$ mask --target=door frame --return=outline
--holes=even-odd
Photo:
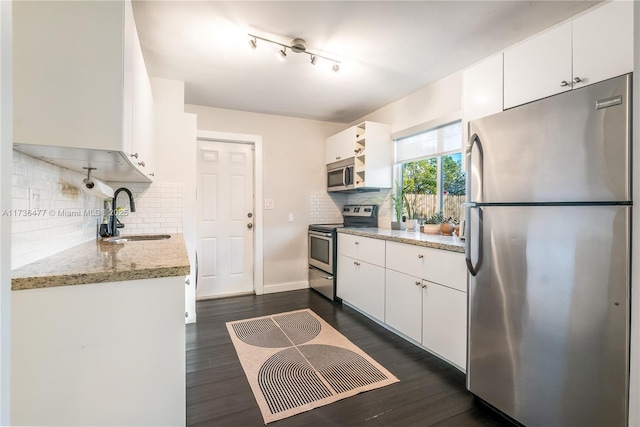
[[[253,175],[254,197],[254,226],[253,230],[254,234],[253,251],[254,260],[253,265],[254,269],[253,282],[253,287],[256,295],[262,295],[264,291],[263,262],[263,214],[262,210],[263,202],[263,157],[262,136],[250,134],[244,134],[214,131],[197,130],[197,141],[212,141],[225,143],[233,143],[248,144],[254,146],[254,171]]]

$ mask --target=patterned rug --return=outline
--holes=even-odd
[[[398,379],[333,328],[311,310],[307,309],[268,316],[231,322],[226,324],[241,363],[266,424],[367,391],[395,383]]]

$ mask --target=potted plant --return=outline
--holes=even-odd
[[[421,204],[418,204],[418,199],[416,194],[408,195],[405,190],[403,193],[403,199],[405,208],[407,215],[406,225],[407,231],[414,231],[417,229],[417,225],[418,221],[417,216],[418,212],[417,211]]]
[[[442,235],[447,236],[452,236],[455,226],[451,217],[448,218],[444,220],[443,220],[440,226],[440,231]]]
[[[391,221],[391,230],[400,230],[404,228],[402,220],[402,215],[404,207],[404,191],[403,187],[396,182],[396,193],[391,195],[393,209],[395,213],[396,221]]]
[[[427,234],[440,234],[440,228],[444,218],[442,212],[438,212],[425,219],[424,232]]]

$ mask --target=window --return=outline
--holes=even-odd
[[[460,209],[465,197],[465,173],[462,169],[462,129],[460,120],[452,123],[395,141],[396,159],[396,184],[402,183],[406,196],[415,208],[415,218],[424,219],[438,212],[442,212],[445,218],[458,218],[460,214]]]

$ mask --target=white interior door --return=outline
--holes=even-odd
[[[253,275],[253,225],[254,221],[253,156],[253,145],[247,144],[200,140],[198,144],[197,222],[198,226],[197,251],[198,257],[197,298],[204,298],[254,292]]]

